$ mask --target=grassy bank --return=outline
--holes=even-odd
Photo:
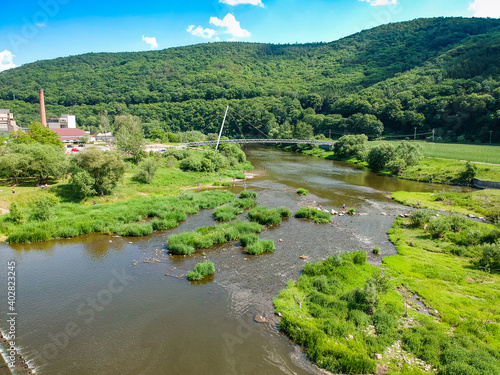
[[[140,236],[149,234],[155,229],[163,229],[177,226],[179,222],[185,220],[187,215],[195,213],[202,209],[214,208],[220,205],[237,200],[235,195],[227,191],[207,191],[199,193],[187,191],[177,196],[165,197],[155,195],[136,197],[125,201],[87,206],[71,203],[62,203],[51,206],[43,204],[44,212],[44,217],[37,217],[29,216],[38,210],[37,205],[42,205],[43,200],[35,201],[32,206],[24,208],[21,206],[16,216],[20,217],[17,223],[13,221],[13,213],[0,217],[0,227],[3,235],[7,236],[7,242],[35,242],[58,238],[66,238],[94,232],[115,233],[127,236]]]
[[[500,146],[494,146],[432,143],[422,142],[417,142],[422,148],[424,157],[419,164],[412,166],[408,166],[399,178],[444,184],[456,184],[461,183],[460,178],[460,173],[464,171],[466,165],[466,161],[472,161],[477,168],[476,178],[487,181],[500,181]],[[324,150],[320,148],[313,148],[309,149],[298,149],[298,152],[317,157],[321,157],[326,159],[335,160],[334,152]],[[360,165],[367,166],[367,162],[354,159],[344,160],[344,161]],[[368,143],[368,149],[382,143],[382,141],[373,141]],[[293,146],[287,146],[283,148],[290,151],[294,150]],[[388,172],[382,170],[382,173],[389,174]],[[485,162],[490,164],[482,164]]]
[[[424,193],[400,191],[395,192],[390,196],[399,203],[410,206],[430,208],[435,210],[474,215],[478,217],[484,216],[490,219],[496,219],[500,217],[500,190],[490,189],[466,193],[456,193],[446,192]]]
[[[416,227],[409,221],[398,218],[389,232],[390,239],[396,246],[399,254],[384,258],[381,269],[365,263],[366,255],[359,252],[334,256],[324,261],[306,265],[297,282],[291,281],[274,302],[276,311],[282,315],[280,329],[296,342],[304,347],[308,355],[317,365],[334,373],[359,374],[373,373],[404,374],[494,374],[500,373],[500,310],[500,275],[479,269],[476,263],[481,256],[481,247],[461,243],[468,233],[481,233],[481,241],[493,240],[488,235],[497,230],[494,226],[460,220],[456,227],[451,226],[438,236],[426,226]],[[438,222],[427,222],[428,226],[438,227]],[[449,218],[432,218],[431,220],[446,220]]]

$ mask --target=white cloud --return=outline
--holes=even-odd
[[[264,6],[261,0],[219,0],[220,3],[228,4],[229,5],[234,6],[242,4],[248,4],[257,6],[264,7]]]
[[[364,1],[369,3],[372,6],[378,6],[393,5],[397,5],[397,0],[361,0],[359,1]]]
[[[47,27],[47,24],[42,22],[37,23],[35,24],[37,27],[42,28]]]
[[[147,37],[143,35],[142,38],[143,42],[144,41],[151,46],[151,49],[157,48],[158,46],[158,44],[155,37]]]
[[[221,20],[216,17],[210,17],[210,24],[221,27],[225,27],[227,29],[222,33],[230,34],[234,37],[248,37],[252,34],[249,31],[241,28],[240,24],[230,12]]]
[[[483,17],[500,18],[500,2],[497,0],[476,0],[472,3],[470,3],[468,10],[473,11],[475,17]]]
[[[204,29],[203,27],[199,26],[195,28],[195,26],[194,25],[190,25],[186,30],[188,32],[195,36],[196,36],[208,39],[212,38],[216,33],[216,31],[212,29],[206,28]]]
[[[0,72],[9,69],[15,68],[17,66],[13,63],[13,59],[15,56],[10,51],[6,50],[2,51],[4,52],[0,52]]]

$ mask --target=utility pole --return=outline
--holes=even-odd
[[[168,128],[166,131],[166,142],[168,145]]]
[[[217,151],[220,141],[221,136],[223,129],[227,114],[229,108],[229,104],[226,109],[222,124],[219,134],[216,146],[215,151]]]
[[[489,133],[490,131],[490,144],[492,144],[492,132],[494,131],[490,130]]]
[[[432,132],[432,140],[434,143],[435,137],[435,129],[433,129]]]
[[[414,127],[414,140],[416,140],[416,133],[417,127]]]
[[[329,129],[329,139],[331,142],[331,129]]]

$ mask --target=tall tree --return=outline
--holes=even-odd
[[[71,181],[76,187],[83,183],[92,184],[88,189],[79,189],[85,195],[89,195],[95,192],[101,195],[110,194],[124,174],[126,166],[118,152],[114,151],[106,151],[90,148],[76,154],[71,158],[72,169],[73,173],[79,176]],[[86,171],[91,178],[86,175],[79,175],[81,171]]]
[[[126,154],[130,155],[137,164],[141,160],[144,148],[144,143],[141,125],[141,121],[138,117],[129,115],[121,115],[115,117],[114,127],[115,125],[115,135],[117,139],[117,145],[120,150]]]

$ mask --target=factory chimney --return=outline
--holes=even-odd
[[[40,111],[41,123],[43,126],[47,126],[45,110],[44,94],[43,89],[40,89]]]

